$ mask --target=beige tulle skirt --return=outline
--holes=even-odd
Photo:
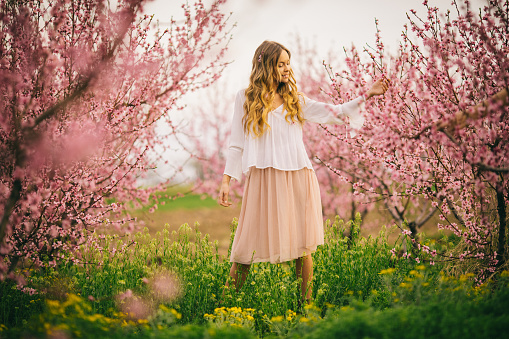
[[[316,251],[317,246],[324,244],[323,217],[318,182],[314,171],[306,168],[295,171],[283,171],[272,168],[259,169],[252,167],[247,174],[239,221],[232,246],[230,261],[245,264],[260,262],[280,263],[293,260]]]

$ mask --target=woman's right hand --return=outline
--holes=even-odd
[[[223,178],[222,182],[218,199],[218,203],[224,207],[228,207],[233,204],[229,201],[229,186],[231,177],[225,174],[224,176],[223,174]]]

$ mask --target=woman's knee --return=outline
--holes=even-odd
[[[251,264],[238,264],[243,272],[248,271],[249,271],[249,270],[251,266]]]
[[[232,266],[232,271],[237,271],[244,272],[249,271],[251,265],[249,264],[236,263],[234,262]]]
[[[299,263],[302,263],[306,261],[312,261],[312,256],[311,254],[307,254],[305,255],[304,255],[296,259]]]

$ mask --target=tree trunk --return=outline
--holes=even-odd
[[[15,179],[11,191],[9,198],[6,203],[4,207],[4,213],[0,222],[0,244],[2,243],[7,233],[7,228],[10,217],[14,208],[20,197],[22,186],[21,179]]]
[[[503,189],[500,185],[497,189],[497,196],[499,223],[498,245],[497,256],[497,268],[502,266],[505,262],[505,244],[506,222],[507,214],[506,216],[505,198]]]

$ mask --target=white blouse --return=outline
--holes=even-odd
[[[259,138],[250,133],[245,134],[242,121],[244,114],[245,91],[241,89],[236,96],[229,145],[224,173],[239,181],[243,172],[247,173],[250,167],[263,168],[272,167],[279,170],[291,171],[306,168],[313,169],[312,164],[305,149],[301,123],[289,123],[285,118],[282,105],[268,114],[268,122],[270,126]],[[335,105],[318,102],[308,98],[301,102],[304,120],[322,124],[344,124],[340,117],[345,116],[349,117],[349,125],[355,130],[360,128],[364,122],[364,118],[360,113],[365,99],[361,96],[349,102],[339,105]]]

